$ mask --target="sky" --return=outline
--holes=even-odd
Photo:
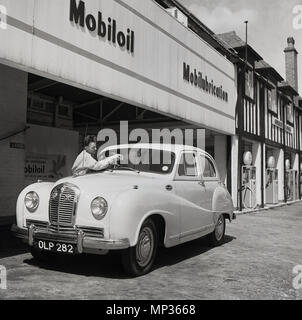
[[[187,8],[215,33],[222,33],[234,30],[245,41],[245,26],[244,21],[248,19],[248,42],[263,58],[267,62],[280,73],[285,80],[285,63],[284,50],[287,45],[287,38],[290,36],[294,37],[296,42],[295,46],[299,53],[298,57],[299,79],[299,92],[302,97],[302,12],[302,0],[205,0],[179,0],[179,2]],[[299,9],[294,12],[294,8]],[[294,20],[296,23],[294,28]]]

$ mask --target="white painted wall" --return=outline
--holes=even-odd
[[[27,86],[27,73],[7,67],[0,64],[0,150],[0,225],[1,223],[1,218],[15,215],[15,205],[19,192],[23,189],[24,179],[23,171],[24,169],[24,149],[17,149],[9,147],[11,142],[24,144],[24,132],[4,140],[1,140],[10,134],[23,129],[26,125]]]
[[[293,170],[294,170],[298,171],[299,169],[299,155],[297,154],[293,154],[292,157],[292,161],[293,165],[292,166]]]
[[[214,137],[214,147],[215,159],[220,175],[221,181],[225,183],[226,186],[227,182],[227,137],[225,136],[220,136],[220,135]]]
[[[284,173],[284,152],[281,148],[278,153],[277,151],[275,154],[276,158],[276,162],[277,166],[276,167],[278,170],[278,197],[279,201],[284,201],[284,178],[285,180]]]
[[[265,152],[264,152],[262,156],[261,151],[261,144],[256,142],[254,142],[252,146],[253,164],[256,168],[256,194],[257,204],[260,205],[261,205],[261,159],[264,155],[264,162],[262,163],[265,163]],[[265,172],[264,174],[264,180],[265,178]],[[265,146],[264,149],[265,150]]]

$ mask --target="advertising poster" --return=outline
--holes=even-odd
[[[24,172],[26,182],[31,182],[39,180],[48,181],[56,181],[65,176],[67,176],[66,161],[66,155],[58,155],[36,154],[27,154],[25,159],[25,163]]]

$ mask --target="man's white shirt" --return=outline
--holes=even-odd
[[[96,171],[102,170],[107,168],[109,165],[114,163],[119,157],[119,155],[114,155],[103,160],[98,161],[93,158],[86,150],[83,150],[77,157],[72,167],[72,172],[81,174],[83,170],[84,174],[88,169]]]

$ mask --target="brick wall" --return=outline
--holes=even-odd
[[[24,149],[18,149],[9,147],[11,142],[24,143],[25,134],[21,133],[8,139],[2,140],[5,136],[16,131],[24,128],[26,124],[27,94],[27,73],[10,68],[0,64],[0,151],[0,225],[9,222],[15,215],[15,207],[17,196],[22,189],[24,184]]]
[[[286,52],[285,65],[286,63],[286,79],[289,84],[294,88],[297,90],[298,90],[298,68],[297,55],[296,51],[290,51]]]
[[[295,47],[295,42],[294,38],[290,37],[287,40],[288,47],[284,49],[285,57],[286,78],[286,80],[297,92],[298,90],[298,62],[297,57],[298,59],[298,53]]]

